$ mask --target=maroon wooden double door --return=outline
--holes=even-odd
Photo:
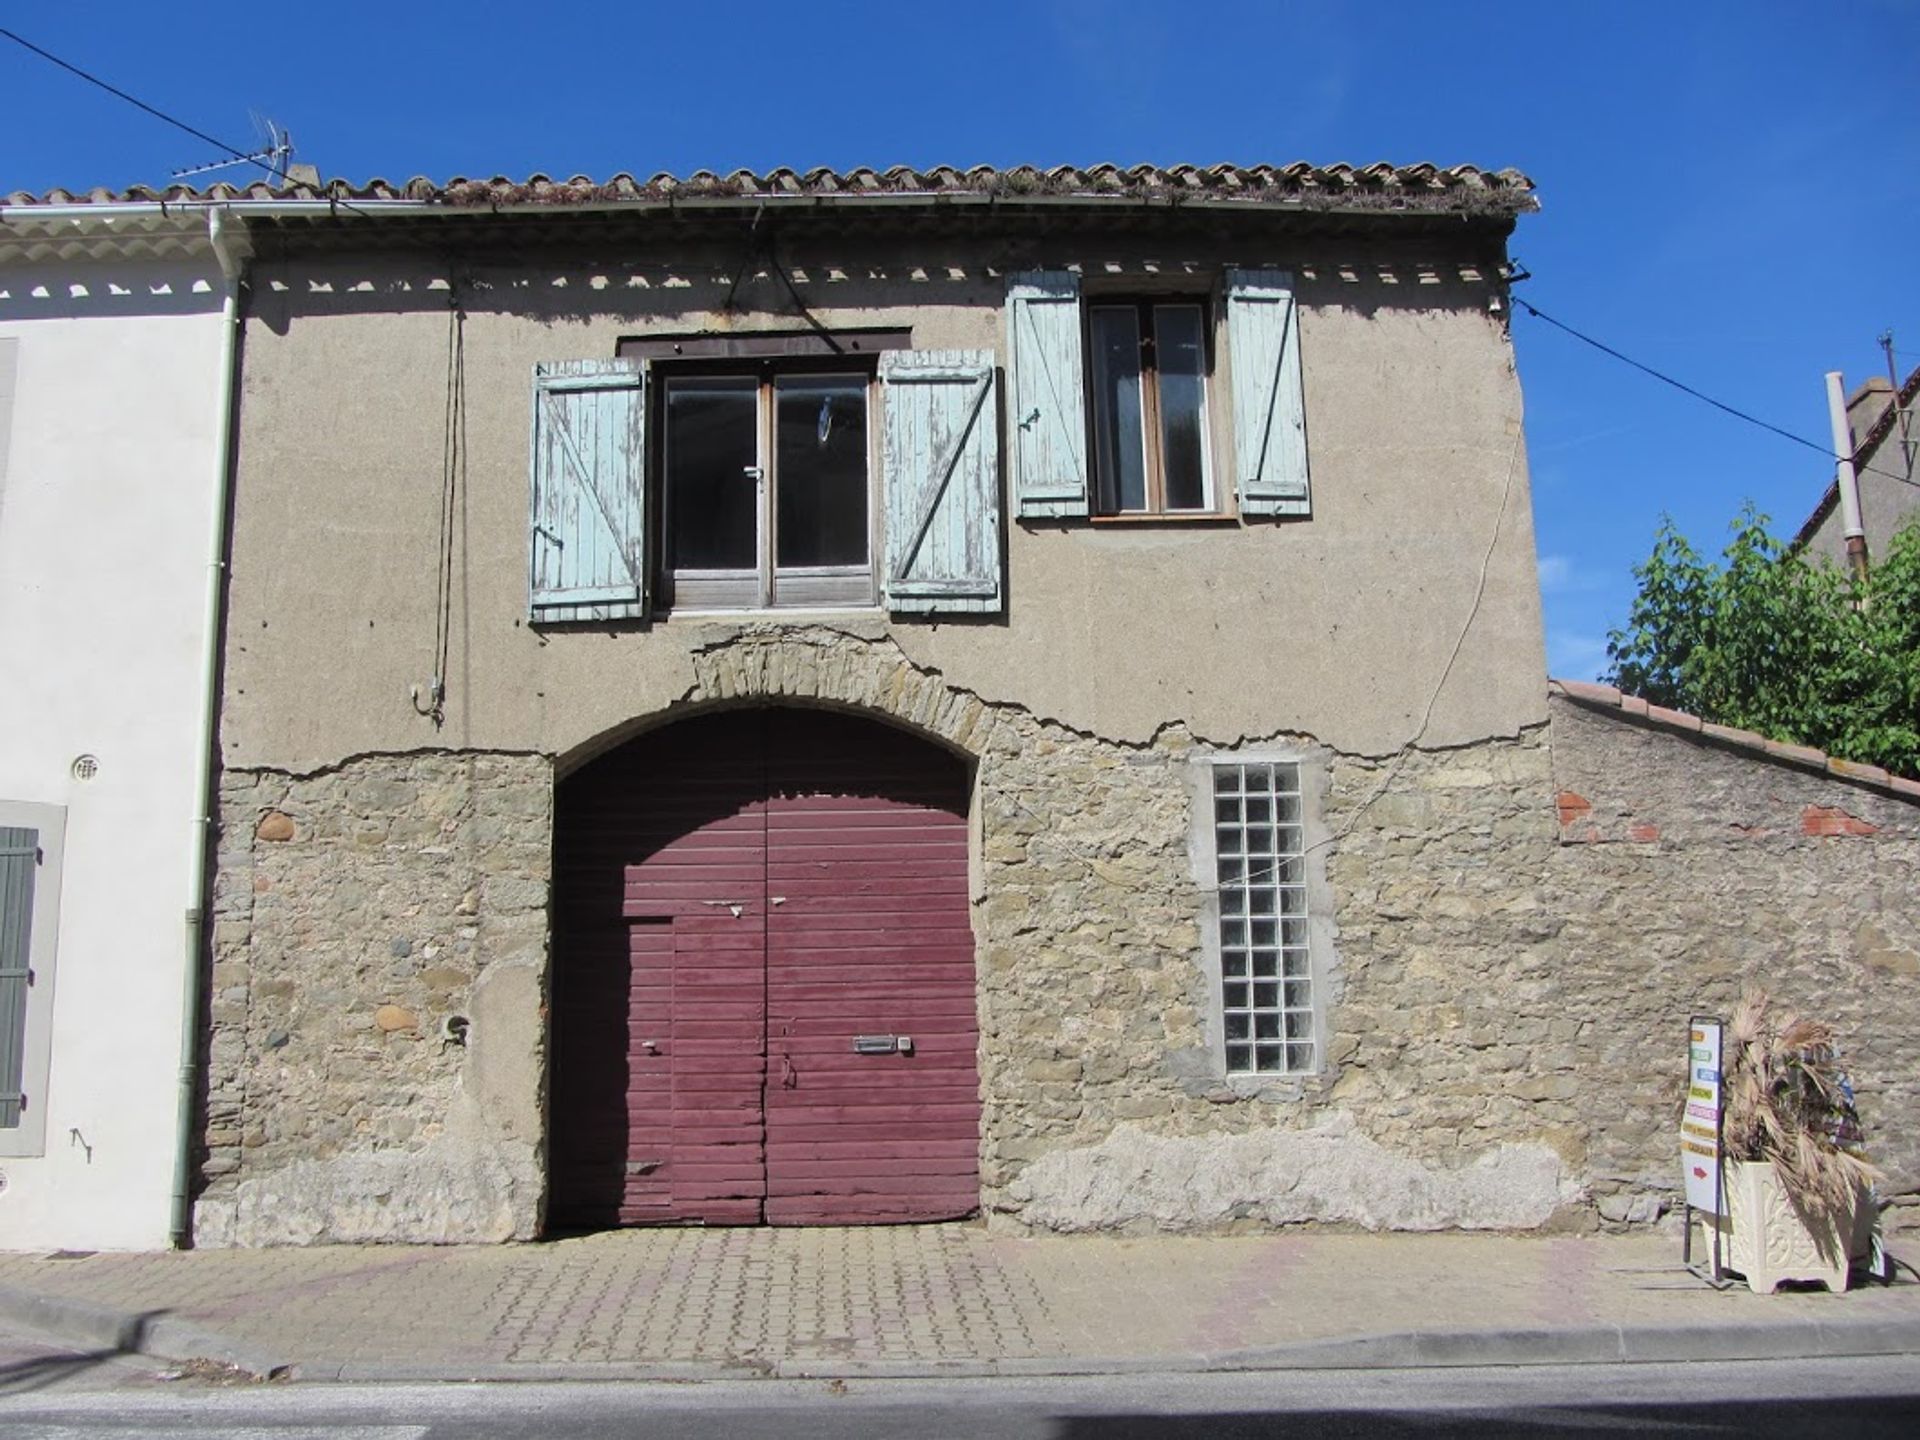
[[[919,1221],[966,1216],[978,1207],[979,1103],[973,945],[969,920],[965,767],[952,756],[889,726],[820,710],[758,709],[700,717],[645,735],[569,776],[557,793],[550,1123],[551,1228],[691,1222],[805,1224]]]

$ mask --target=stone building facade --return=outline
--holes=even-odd
[[[966,772],[964,884],[974,978],[964,1026],[978,1091],[940,1112],[967,1129],[968,1207],[1013,1228],[1213,1229],[1319,1220],[1382,1227],[1548,1228],[1650,1218],[1674,1187],[1679,1025],[1758,973],[1812,1004],[1847,993],[1869,1125],[1900,1090],[1912,799],[1889,779],[1829,774],[1546,691],[1518,385],[1504,323],[1504,239],[1532,192],[1514,175],[1288,170],[1033,172],[341,189],[352,208],[254,217],[235,481],[198,1244],[503,1240],[547,1233],[580,1072],[566,997],[588,931],[569,917],[569,798],[605,763],[731,714],[824,712],[910,735]],[[661,511],[670,380],[709,372],[743,395],[753,366],[777,377],[846,369],[868,376],[874,595],[785,608],[762,571],[757,603],[676,604]],[[624,496],[645,519],[636,597],[541,612],[545,528],[540,407],[553,389],[641,372],[645,425],[594,434],[627,458],[625,489],[579,495],[616,528]],[[1114,375],[1095,309],[1161,327],[1134,391],[1168,414],[1203,394],[1187,452],[1206,455],[1207,500],[1176,514],[1173,442],[1150,464],[1147,500],[1106,502],[1090,475],[1110,411],[1082,395],[1055,440],[1079,467],[1079,511],[1033,457],[1048,416],[1019,327],[1059,298],[1084,392]],[[901,457],[917,455],[935,479],[908,539],[965,550],[967,606],[894,582]],[[596,922],[705,933],[790,900],[702,891],[691,917],[644,914],[638,853],[626,857],[627,899]],[[902,388],[932,373],[973,387],[966,422],[935,445],[916,440]],[[667,1031],[633,1030],[619,1124],[653,1134],[651,1067]],[[807,1095],[809,1057],[763,1027],[765,1124],[784,1087]],[[1290,404],[1303,469],[1263,493],[1271,419]],[[661,1159],[635,1140],[619,1224],[650,1205]],[[968,525],[947,525],[950,474],[984,485]],[[812,389],[802,418],[824,452],[842,413]],[[1288,324],[1248,330],[1240,304],[1281,295]],[[802,1163],[860,1146],[830,1132]],[[635,997],[652,982],[634,929]],[[1183,392],[1174,353],[1203,356]]]

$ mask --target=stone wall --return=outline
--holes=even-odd
[[[202,1192],[195,1215],[198,1244],[495,1240],[536,1234],[544,1181],[541,1158],[547,881],[550,862],[551,766],[543,757],[426,754],[362,758],[314,775],[229,770],[222,779]]]
[[[1892,1128],[1916,1099],[1915,807],[1893,796],[1555,704],[1550,724],[1474,745],[1377,759],[1334,754],[1297,735],[1234,744],[1301,754],[1322,797],[1320,990],[1329,1063],[1318,1076],[1256,1083],[1218,1071],[1202,931],[1207,886],[1193,854],[1192,773],[1217,747],[1175,725],[1131,746],[1080,733],[955,687],[870,630],[748,624],[717,631],[689,657],[695,680],[659,721],[735,703],[827,704],[890,718],[972,758],[976,768],[976,923],[983,1096],[982,1200],[996,1223],[1064,1229],[1219,1228],[1317,1219],[1388,1228],[1576,1226],[1655,1215],[1677,1186],[1676,1130],[1687,1014],[1728,1006],[1742,981],[1758,975],[1842,1025],[1870,1124],[1904,1185],[1919,1175],[1913,1144]],[[534,756],[436,754],[362,759],[313,777],[243,771],[226,777],[204,1240],[498,1239],[535,1233],[539,1224],[546,882],[550,851],[550,765]],[[441,1038],[452,1015],[473,1020],[466,1049]]]
[[[1911,1125],[1920,1108],[1920,804],[1873,783],[1853,783],[1818,767],[1816,753],[1775,746],[1771,759],[1754,754],[1755,736],[1724,743],[1556,698],[1552,707],[1553,761],[1560,833],[1552,867],[1553,905],[1565,922],[1558,939],[1559,994],[1593,1024],[1593,1040],[1582,1052],[1581,1103],[1592,1133],[1586,1173],[1604,1215],[1624,1214],[1633,1196],[1672,1191],[1677,1183],[1672,1133],[1681,1098],[1681,1028],[1690,1012],[1728,1014],[1744,984],[1763,983],[1787,1010],[1801,1009],[1837,1027],[1873,1154],[1888,1171],[1890,1193],[1920,1188],[1920,1138]]]

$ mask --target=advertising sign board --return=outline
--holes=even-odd
[[[1696,1016],[1690,1021],[1686,1097],[1681,1129],[1681,1144],[1686,1202],[1693,1209],[1716,1215],[1723,1213],[1720,1186],[1720,1136],[1722,1027],[1720,1020]]]

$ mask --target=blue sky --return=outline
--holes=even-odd
[[[861,165],[1427,161],[1525,169],[1539,185],[1544,211],[1522,221],[1512,249],[1535,275],[1520,293],[1548,313],[1744,409],[1818,442],[1828,435],[1822,374],[1840,368],[1851,384],[1885,369],[1876,336],[1893,329],[1903,376],[1920,361],[1920,0],[1650,4],[1164,4],[978,0],[969,6],[740,0],[583,7],[491,3],[254,5],[0,2],[2,24],[221,139],[249,146],[256,112],[290,129],[301,160],[350,178]],[[1662,511],[1714,550],[1748,496],[1791,534],[1830,478],[1821,458],[1673,392],[1521,314],[1514,329],[1525,394],[1551,670],[1574,679],[1598,674]],[[0,41],[0,191],[164,182],[171,169],[217,157],[204,145]]]

